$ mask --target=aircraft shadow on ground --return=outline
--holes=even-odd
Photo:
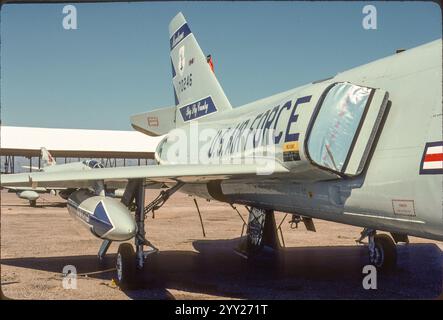
[[[202,240],[194,241],[193,246],[199,252],[185,251],[162,251],[150,257],[139,282],[139,289],[125,291],[129,297],[137,299],[174,299],[167,289],[226,297],[252,299],[406,299],[436,298],[441,294],[443,281],[443,254],[436,244],[410,244],[406,246],[398,246],[398,268],[392,273],[378,273],[377,290],[365,290],[362,285],[363,277],[362,268],[367,262],[367,249],[362,246],[284,248],[279,255],[272,257],[262,257],[252,261],[246,261],[231,250],[237,246],[238,239],[231,240]],[[68,264],[76,266],[79,275],[86,274],[91,277],[110,281],[116,273],[108,270],[114,268],[115,254],[109,254],[101,264],[95,255],[81,256],[3,259],[1,264],[58,273]]]

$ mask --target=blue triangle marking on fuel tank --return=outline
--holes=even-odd
[[[113,226],[105,209],[101,200],[97,205],[94,211],[94,214],[90,216],[90,223],[93,227],[95,232],[100,236],[104,235],[108,231],[113,228]]]
[[[94,211],[94,216],[98,219],[102,221],[111,225],[111,223],[103,205],[102,201],[100,201],[97,205]]]

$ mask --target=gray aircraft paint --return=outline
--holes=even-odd
[[[289,101],[293,105],[300,98],[311,97],[296,109],[297,121],[291,123],[291,113],[283,112],[275,133],[283,132],[291,124],[289,134],[298,133],[299,160],[283,161],[284,138],[277,142],[273,155],[268,156],[276,168],[271,175],[257,175],[257,164],[189,164],[186,158],[180,163],[168,163],[163,154],[168,148],[167,136],[160,145],[156,157],[161,164],[157,166],[130,168],[109,168],[77,172],[57,172],[22,174],[3,176],[2,184],[33,186],[62,185],[73,187],[91,187],[98,180],[111,184],[122,180],[142,178],[149,182],[162,182],[170,184],[180,181],[186,182],[180,191],[206,198],[270,209],[391,232],[399,232],[431,239],[443,240],[442,172],[422,172],[421,168],[427,143],[442,143],[442,44],[441,39],[341,73],[327,80],[309,84],[232,109],[206,62],[191,30],[186,28],[184,17],[180,13],[172,21],[170,27],[171,58],[173,66],[173,82],[177,102],[175,106],[136,115],[131,118],[133,128],[152,135],[174,135],[174,130],[180,129],[189,132],[191,125],[197,123],[199,128],[226,129]],[[340,175],[317,165],[309,160],[305,144],[306,134],[315,109],[324,91],[334,83],[348,83],[374,89],[375,105],[383,106],[384,98],[388,97],[384,118],[375,137],[372,150],[362,173],[357,175]],[[190,84],[187,73],[192,71],[192,90],[176,92],[185,83]],[[359,143],[353,150],[363,155],[363,148]],[[363,128],[364,142],[372,132]],[[182,107],[189,107],[191,112],[183,116]],[[357,161],[352,164],[354,173],[359,165]]]
[[[308,95],[312,95],[314,103],[309,103],[299,109],[298,130],[300,134],[300,153],[303,154],[303,140],[306,127],[318,94],[330,84],[341,81],[374,88],[379,88],[389,93],[389,111],[365,173],[360,177],[344,181],[313,182],[303,183],[302,179],[315,180],[315,176],[310,170],[291,176],[291,182],[279,181],[273,184],[268,181],[259,184],[248,181],[222,181],[221,186],[223,193],[230,201],[305,215],[323,219],[390,231],[401,232],[443,240],[442,175],[420,175],[418,171],[426,142],[442,141],[441,39],[430,43],[368,64],[339,74],[326,81],[301,87],[260,101],[236,108],[231,111],[220,113],[214,121],[202,119],[199,123],[200,130],[206,127],[226,128],[233,125],[232,119],[244,119],[263,112],[273,106]],[[212,199],[205,186],[186,186],[182,189]],[[396,212],[395,207],[398,203],[406,205],[408,212]],[[304,167],[306,163],[301,162],[293,165]],[[281,154],[277,151],[276,158]]]
[[[57,164],[55,160],[50,153],[46,148],[42,147],[41,150],[42,168],[37,168],[39,172],[62,172],[66,171],[89,170],[96,167],[103,167],[100,163],[94,160],[88,160],[77,162],[68,163],[62,164]],[[69,192],[68,188],[63,187],[59,186],[41,187],[12,187],[5,185],[4,188],[15,191],[18,197],[25,200],[34,201],[38,199],[42,193],[49,193],[58,191],[61,192]],[[121,195],[121,191],[117,194]]]
[[[317,218],[383,230],[402,232],[417,236],[443,240],[442,174],[420,175],[418,171],[426,142],[442,141],[441,84],[441,39],[417,48],[341,73],[324,83],[331,83],[339,81],[349,81],[355,84],[382,88],[389,92],[390,107],[367,170],[361,177],[346,180],[312,183],[301,183],[294,175],[293,182],[259,183],[222,181],[222,192],[233,202],[270,208],[287,212],[292,212]],[[409,205],[411,212],[399,214],[394,211],[395,201]],[[224,114],[224,119],[239,118],[236,114],[247,115],[243,107],[239,107],[229,114]],[[275,100],[267,99],[266,104],[278,103],[279,95]],[[209,197],[204,186],[199,195]],[[252,109],[256,107],[252,103],[245,108]],[[295,89],[294,96],[300,96]],[[302,134],[304,127],[298,128]]]
[[[23,191],[17,192],[17,196],[22,199],[25,199],[31,201],[37,200],[39,198],[39,194],[35,191],[31,190],[25,190]]]
[[[73,193],[68,200],[68,210],[71,215],[86,224],[93,234],[100,238],[115,241],[123,241],[131,239],[135,234],[136,228],[136,224],[129,211],[119,200],[113,198],[102,196],[98,196],[88,190],[81,189]]]

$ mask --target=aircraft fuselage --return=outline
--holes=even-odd
[[[189,163],[201,161],[192,150],[204,155],[205,161],[214,161],[238,163],[253,159],[275,158],[289,169],[290,173],[276,180],[264,174],[260,182],[244,180],[223,180],[206,184],[186,184],[181,191],[210,199],[260,207],[359,226],[439,240],[443,240],[442,171],[438,166],[443,147],[442,128],[442,108],[441,39],[428,44],[343,72],[328,80],[303,86],[220,114],[211,115],[172,131],[158,148],[156,156],[160,163]],[[319,120],[327,123],[331,118],[329,114],[324,114],[329,94],[334,86],[340,99],[340,89],[354,91],[363,99],[360,125],[346,128],[355,133],[345,137],[336,137],[337,130],[323,130],[326,125],[318,125]],[[179,135],[181,130],[189,139],[187,147],[174,145],[174,135]],[[338,111],[336,126],[350,125],[340,118],[344,113],[332,108],[332,112]],[[204,140],[201,134],[205,130],[209,132]],[[365,125],[365,121],[373,121],[374,125]],[[184,149],[187,156],[179,155]],[[347,82],[358,87],[346,86]],[[323,143],[325,151],[319,151]],[[351,113],[344,116],[355,116]]]

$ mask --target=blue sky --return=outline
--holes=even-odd
[[[3,5],[1,12],[1,117],[3,125],[130,130],[129,115],[174,104],[170,67],[168,24],[178,11],[182,11],[204,52],[213,55],[216,74],[231,103],[236,106],[307,83],[394,53],[396,48],[409,48],[441,38],[441,14],[437,4],[430,2],[362,2],[352,3],[330,2],[155,2],[147,3],[76,4],[78,19],[78,30],[64,30],[62,26],[64,4],[22,5]],[[378,30],[362,29],[362,7],[371,3],[377,7]]]

